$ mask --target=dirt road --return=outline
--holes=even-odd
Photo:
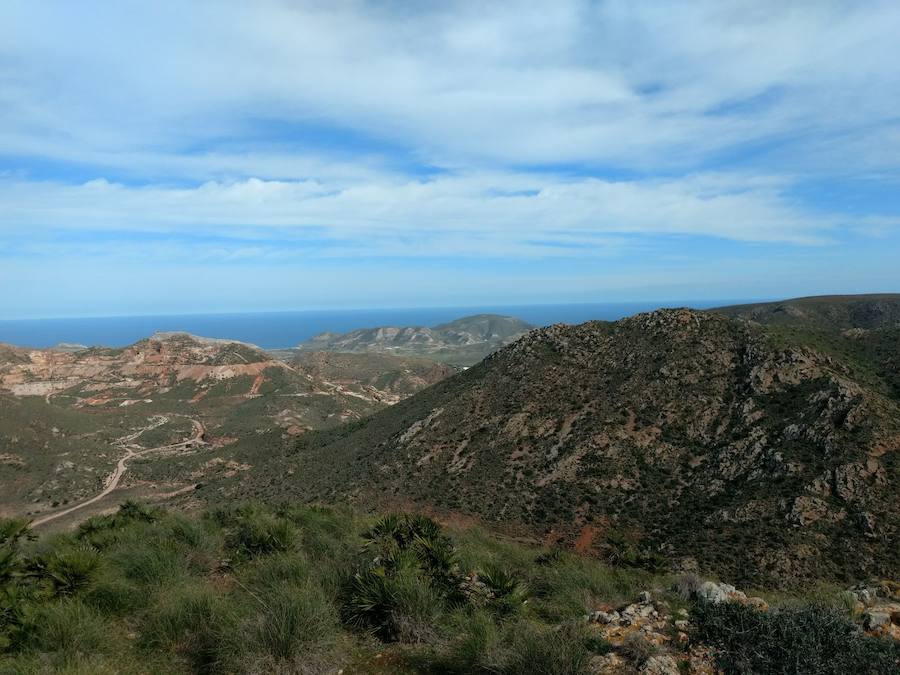
[[[167,423],[170,418],[163,416],[152,417],[150,424],[134,433],[117,439],[114,444],[125,448],[126,454],[119,459],[113,473],[108,477],[104,488],[100,493],[89,499],[69,508],[47,515],[32,522],[30,527],[34,528],[81,509],[99,501],[114,491],[118,486],[127,469],[127,463],[130,459],[158,451],[167,450],[175,450],[202,443],[205,432],[203,425],[199,421],[192,419],[193,432],[191,437],[177,443],[145,449],[137,450],[133,447],[126,447],[143,433]]]

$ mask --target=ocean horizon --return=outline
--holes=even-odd
[[[432,326],[474,314],[491,313],[513,316],[538,326],[560,323],[579,323],[590,320],[616,320],[626,316],[663,307],[690,307],[701,309],[752,301],[723,299],[714,301],[583,303],[528,305],[488,305],[484,306],[281,311],[275,312],[158,315],[0,320],[0,342],[26,347],[47,348],[64,343],[89,346],[123,347],[159,332],[185,332],[204,337],[231,339],[251,343],[265,349],[290,348],[322,332],[342,333],[358,329],[389,325],[404,326]]]

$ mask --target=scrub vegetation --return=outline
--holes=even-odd
[[[626,659],[635,651],[630,643],[614,649],[583,616],[595,606],[627,602],[647,587],[671,587],[670,580],[631,568],[611,567],[592,559],[523,545],[475,528],[444,527],[426,517],[401,514],[370,516],[339,508],[244,503],[193,517],[126,501],[115,514],[90,518],[72,533],[36,540],[24,520],[6,520],[0,527],[0,673],[327,673],[342,669],[346,673],[583,673],[593,660],[615,649]],[[761,621],[744,610],[696,607],[690,611],[700,619],[695,635],[723,647],[722,665],[732,672],[749,672],[743,667],[789,662],[793,650],[815,648],[818,642],[796,638],[819,628],[814,616],[795,613]],[[850,620],[824,616],[823,631],[837,636],[827,648],[849,649],[856,663],[872,663],[868,672],[882,672],[900,656],[892,643],[833,631],[833,622]],[[773,646],[747,654],[747,626]],[[778,627],[787,619],[791,632]]]

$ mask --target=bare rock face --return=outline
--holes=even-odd
[[[0,389],[6,389],[16,395],[43,395],[79,386],[86,387],[85,391],[97,391],[105,388],[130,389],[144,393],[185,380],[198,382],[231,379],[246,375],[256,377],[269,368],[283,369],[284,365],[253,346],[231,341],[218,341],[178,333],[157,335],[121,350],[96,348],[71,351],[49,350],[19,350],[27,357],[15,360],[8,358],[0,362]]]
[[[655,656],[651,656],[640,668],[639,672],[643,675],[679,675],[680,672],[676,661],[671,656],[665,655],[659,655]]]

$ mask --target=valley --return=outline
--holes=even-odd
[[[0,635],[20,663],[31,664],[53,621],[83,638],[85,619],[136,636],[105,646],[123,672],[143,672],[149,654],[160,671],[207,672],[196,663],[214,653],[216,672],[259,672],[275,666],[302,673],[313,657],[317,672],[381,673],[554,672],[619,674],[753,672],[789,655],[824,672],[892,672],[900,657],[900,572],[895,548],[900,529],[900,296],[849,296],[713,309],[660,309],[616,321],[561,324],[505,335],[481,316],[481,337],[398,346],[421,330],[377,331],[329,342],[328,349],[267,352],[248,344],[176,333],[158,334],[123,349],[85,348],[38,350],[0,346],[0,597]],[[50,652],[53,666],[106,664],[107,655],[73,662],[65,649]],[[148,644],[161,624],[172,624],[172,637]],[[471,367],[461,365],[489,344],[497,348]]]
[[[0,496],[0,515],[27,515],[41,521],[62,508],[92,498],[92,509],[114,506],[116,495],[129,494],[148,498],[161,494],[182,493],[217,476],[249,471],[256,457],[278,451],[291,437],[363,417],[453,373],[453,369],[428,360],[387,355],[335,355],[304,353],[283,361],[251,345],[184,334],[159,334],[123,349],[92,348],[56,350],[33,350],[0,345],[0,480],[5,488]],[[110,489],[109,474],[119,465],[119,473]],[[127,474],[120,455],[129,451]]]

